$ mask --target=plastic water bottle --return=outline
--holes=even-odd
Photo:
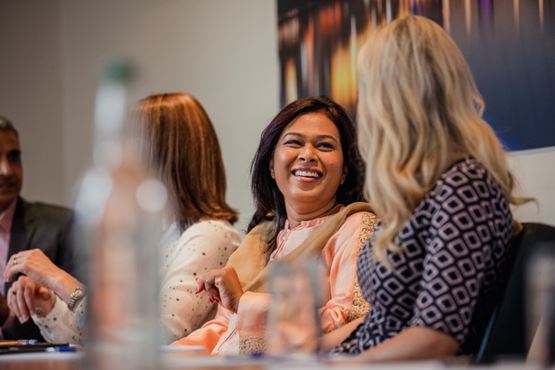
[[[160,339],[158,304],[158,246],[161,235],[161,221],[167,198],[164,186],[158,181],[148,176],[140,161],[141,157],[134,139],[124,136],[127,107],[127,84],[131,77],[131,67],[125,64],[114,64],[109,67],[102,80],[96,97],[95,122],[94,165],[84,176],[76,202],[78,221],[83,231],[89,261],[88,296],[88,321],[86,366],[91,369],[155,369],[159,367],[159,347]]]

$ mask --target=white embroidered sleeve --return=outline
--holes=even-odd
[[[86,298],[79,301],[76,306],[74,311],[69,310],[66,303],[56,296],[54,307],[46,316],[42,317],[37,315],[33,315],[32,319],[39,328],[42,335],[47,342],[56,343],[66,343],[81,344],[83,338],[83,334],[85,323]]]

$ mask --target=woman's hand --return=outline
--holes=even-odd
[[[359,325],[363,323],[365,317],[363,316],[348,323],[338,328],[327,333],[322,336],[320,345],[322,350],[326,352],[331,351],[335,347],[341,344]]]
[[[52,310],[55,300],[55,295],[51,290],[38,284],[31,279],[25,276],[20,276],[18,280],[14,282],[8,291],[7,298],[8,307],[18,319],[22,323],[26,322],[32,313],[40,316],[44,316]]]
[[[12,255],[8,261],[4,273],[4,281],[9,282],[19,273],[25,274],[38,284],[53,289],[53,281],[65,272],[59,268],[39,249],[32,249],[19,252]]]
[[[238,304],[243,292],[238,276],[234,268],[230,266],[227,266],[221,269],[208,271],[208,273],[197,279],[197,294],[205,290],[210,296],[210,301],[213,303],[219,303],[225,308],[235,313],[237,312]]]
[[[456,355],[459,350],[459,344],[455,338],[440,331],[425,327],[420,327],[414,326],[405,329],[398,334],[376,346],[360,354],[357,358],[364,362],[380,362],[430,360],[442,360]]]

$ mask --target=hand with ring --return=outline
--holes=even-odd
[[[8,261],[4,273],[4,281],[8,282],[12,281],[17,274],[22,274],[29,278],[39,286],[47,288],[51,290],[63,300],[67,303],[70,295],[77,286],[82,286],[82,284],[70,274],[56,266],[40,249],[32,249],[19,252],[12,255]],[[25,308],[21,312],[26,313]]]
[[[40,249],[32,249],[19,252],[11,256],[7,264],[4,273],[4,281],[9,282],[19,273],[25,274],[39,284],[45,286],[51,285],[52,279],[58,276],[62,270],[55,265]]]

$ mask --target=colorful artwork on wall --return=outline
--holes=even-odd
[[[281,82],[281,104],[285,104],[299,97],[310,95],[327,95],[344,106],[355,116],[357,93],[356,58],[358,51],[374,28],[405,14],[416,14],[431,18],[446,29],[461,48],[471,67],[486,104],[485,118],[492,126],[509,150],[522,150],[555,146],[555,0],[318,0],[278,0],[278,28]]]

